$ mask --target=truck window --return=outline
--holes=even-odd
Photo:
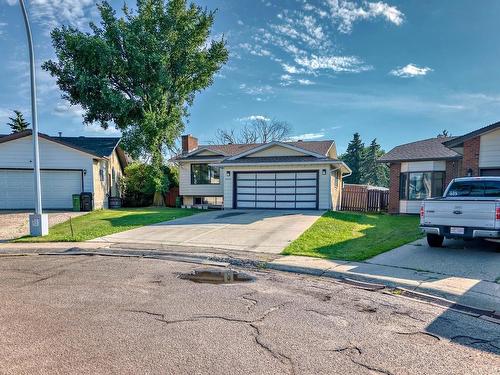
[[[500,197],[500,181],[493,181],[475,180],[470,181],[456,181],[453,183],[448,191],[447,196],[452,197]]]

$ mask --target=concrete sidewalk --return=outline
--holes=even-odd
[[[331,260],[298,256],[284,256],[269,263],[267,267],[278,270],[310,274],[324,277],[345,278],[387,285],[391,287],[402,287],[414,291],[434,295],[461,304],[488,310],[500,311],[500,284],[489,281],[443,274],[434,272],[417,270],[409,268],[398,267],[360,262],[354,262]]]

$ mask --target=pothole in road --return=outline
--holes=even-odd
[[[225,284],[243,282],[250,282],[255,280],[255,277],[248,275],[248,274],[230,269],[210,268],[199,268],[201,269],[196,269],[189,273],[180,274],[179,278],[188,280],[199,283],[221,284]]]

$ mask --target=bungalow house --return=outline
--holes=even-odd
[[[40,164],[41,172],[42,203],[43,209],[72,209],[72,195],[84,192],[91,192],[93,196],[93,209],[104,208],[108,206],[108,197],[120,195],[120,180],[127,162],[125,154],[119,145],[120,138],[102,137],[74,137],[50,136],[39,133]],[[34,209],[33,151],[31,130],[22,132],[6,135],[0,135],[0,210]]]
[[[342,178],[344,174],[350,173],[350,169],[341,161],[337,159],[336,147],[334,141],[317,141],[273,142],[258,144],[242,144],[198,145],[198,140],[190,135],[183,135],[182,140],[182,153],[172,160],[180,165],[179,188],[184,204],[189,206],[204,205],[220,206],[226,209],[237,208],[294,209],[339,209],[341,200]]]
[[[458,137],[440,137],[428,139],[397,146],[379,159],[379,161],[390,165],[390,184],[389,213],[396,213],[415,214],[419,212],[421,200],[431,197],[441,196],[449,182],[454,178],[464,176],[500,176],[500,122],[498,122]]]

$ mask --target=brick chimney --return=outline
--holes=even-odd
[[[186,154],[197,149],[198,147],[198,139],[194,137],[190,134],[186,135],[182,135],[181,140],[182,138],[182,154]]]

